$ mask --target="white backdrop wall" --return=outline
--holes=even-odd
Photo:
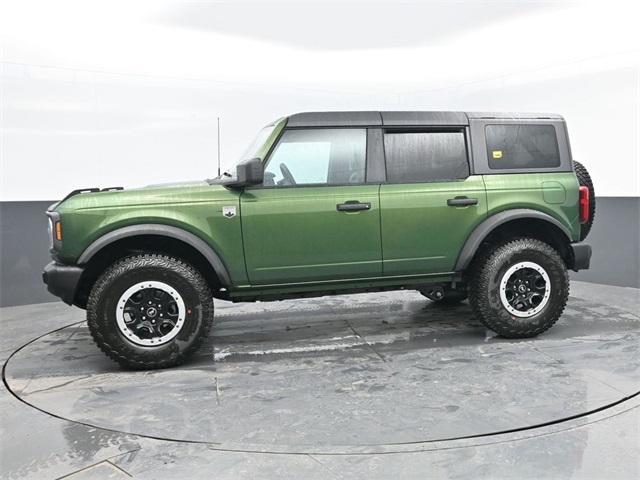
[[[262,124],[296,111],[365,109],[501,111],[535,111],[561,113],[567,119],[574,156],[588,166],[601,196],[640,196],[640,38],[635,27],[639,12],[634,2],[484,2],[470,1],[387,4],[312,2],[264,4],[212,2],[191,3],[169,2],[4,2],[0,13],[1,57],[0,86],[0,200],[53,200],[76,187],[134,186],[214,176],[216,167],[216,117],[222,117],[222,166],[229,169]]]

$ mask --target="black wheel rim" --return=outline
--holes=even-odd
[[[185,311],[184,303],[177,291],[165,283],[152,281],[139,283],[131,287],[120,297],[116,312],[118,326],[121,332],[131,341],[137,344],[148,346],[156,346],[166,343],[176,336],[184,323]]]
[[[538,264],[531,262],[521,262],[514,265],[507,270],[503,276],[500,287],[500,295],[503,306],[512,314],[518,317],[529,317],[539,313],[548,301],[550,294],[550,282],[549,277],[545,270]]]

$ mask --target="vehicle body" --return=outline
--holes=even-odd
[[[590,178],[586,186],[574,168],[565,121],[558,115],[439,112],[320,112],[295,114],[279,120],[265,128],[245,158],[237,165],[237,175],[186,184],[162,185],[128,190],[116,189],[76,191],[47,211],[50,220],[53,262],[45,268],[44,279],[52,293],[81,308],[98,308],[106,325],[111,316],[93,295],[110,268],[129,259],[156,255],[185,264],[192,273],[201,277],[200,288],[216,298],[234,301],[258,301],[393,289],[415,289],[435,300],[469,295],[477,314],[484,318],[478,298],[502,290],[504,310],[517,319],[519,306],[506,308],[504,288],[487,285],[484,294],[473,286],[481,283],[483,263],[497,248],[522,238],[538,242],[533,248],[551,248],[554,261],[562,263],[559,282],[568,289],[566,270],[588,269],[592,248],[582,242],[593,220],[595,201]],[[543,305],[526,318],[537,318],[547,311],[554,281],[548,267],[537,276]],[[550,327],[548,318],[531,330],[498,331],[505,336],[529,336]],[[149,274],[140,276],[140,285],[157,277],[163,266],[142,264]],[[126,366],[163,366],[178,363],[177,359],[150,363],[121,360]],[[115,295],[131,308],[122,294],[128,284],[124,279],[115,294],[109,285],[99,295]],[[523,256],[522,272],[532,275],[536,272]],[[509,289],[524,287],[526,280],[512,278]],[[111,332],[113,341],[127,329]],[[100,338],[100,329],[96,323],[93,334]],[[173,314],[187,323],[187,315]],[[489,327],[500,330],[489,318]]]

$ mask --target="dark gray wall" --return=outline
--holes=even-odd
[[[592,244],[593,252],[590,269],[573,274],[572,278],[582,281],[640,288],[640,198],[604,197],[597,197],[595,221],[591,231],[585,242]]]
[[[19,305],[54,301],[58,299],[48,293],[41,277],[43,266],[50,261],[48,248],[46,208],[54,201],[35,202],[0,202],[0,306]]]
[[[42,268],[49,260],[45,210],[53,201],[43,202],[0,202],[0,306],[18,305],[58,300],[48,293],[41,279]],[[573,274],[573,279],[622,286],[640,287],[640,198],[624,198],[598,197],[596,221],[588,240],[592,245],[594,251],[591,270]]]

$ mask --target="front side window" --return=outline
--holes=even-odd
[[[265,166],[264,179],[264,186],[283,186],[321,184],[329,185],[358,184],[364,183],[366,159],[366,129],[304,129],[286,130],[283,134]]]
[[[516,169],[539,168],[551,168],[560,166],[560,158],[555,128],[551,125],[538,125],[514,124],[512,125],[487,125],[485,129],[489,168],[494,169]]]
[[[384,142],[387,170],[387,181],[391,183],[409,183],[443,181],[467,178],[469,171],[464,133],[460,131],[447,132],[385,132]]]

